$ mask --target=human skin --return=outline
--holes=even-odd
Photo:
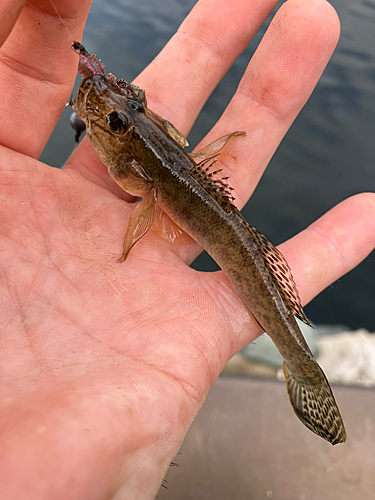
[[[153,499],[169,465],[213,383],[229,358],[262,333],[222,272],[204,274],[188,267],[201,249],[193,241],[170,244],[151,231],[133,249],[124,264],[117,263],[133,199],[116,186],[85,138],[62,171],[37,161],[70,94],[77,68],[77,55],[70,49],[71,41],[48,0],[28,1],[19,18],[23,1],[3,0],[0,6],[1,42],[15,26],[0,51],[0,184],[0,304],[1,308],[0,363],[0,480],[2,500],[56,500]],[[240,208],[247,201],[282,138],[309,97],[333,51],[339,36],[339,21],[332,7],[323,0],[290,0],[281,7],[249,65],[232,101],[202,145],[235,130],[247,130],[247,137],[230,141],[221,160]],[[235,59],[242,52],[276,3],[270,0],[201,0],[163,51],[135,82],[146,91],[150,108],[172,122],[186,136],[206,100]],[[297,236],[280,246],[293,271],[304,304],[323,289],[355,266],[375,247],[375,196],[368,192],[345,200]],[[89,1],[54,0],[74,39],[80,40],[89,7]]]

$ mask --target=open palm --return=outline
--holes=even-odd
[[[37,160],[70,93],[77,66],[77,56],[70,49],[71,42],[48,0],[33,0],[20,12],[23,1],[2,2],[2,42],[18,17],[18,21],[0,52],[0,85],[2,89],[0,145],[1,204],[0,208],[1,292],[0,381],[0,439],[1,445],[0,478],[3,500],[19,498],[38,499],[62,499],[153,498],[169,464],[219,372],[231,356],[261,333],[259,328],[222,273],[203,274],[190,269],[188,265],[200,250],[195,242],[168,243],[151,231],[137,244],[124,264],[117,263],[133,200],[112,181],[87,140],[83,141],[63,170],[53,169]],[[219,161],[228,174],[239,206],[245,204],[277,146],[312,91],[336,44],[339,28],[333,8],[321,0],[290,0],[281,8],[251,62],[230,105],[204,144],[234,130],[247,130],[247,136],[229,142]],[[276,2],[269,0],[262,3],[237,0],[208,0],[199,2],[173,39],[136,82],[146,90],[150,108],[172,122],[186,135],[211,91],[249,42]],[[374,247],[375,200],[373,194],[363,194],[341,204],[281,248],[293,270],[304,303],[363,259]],[[75,39],[80,39],[89,6],[89,1],[54,0]]]

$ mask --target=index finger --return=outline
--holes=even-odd
[[[22,10],[23,1],[12,2],[8,1],[1,8],[7,22],[2,22],[0,40],[8,37],[0,49],[0,93],[2,97],[0,105],[0,144],[35,158],[39,157],[53,129],[70,94],[75,78],[77,67],[77,57],[70,48],[72,40],[55,11],[54,4],[63,19],[73,38],[80,40],[91,1],[87,0],[53,0],[53,4],[48,0],[36,0],[28,1]]]

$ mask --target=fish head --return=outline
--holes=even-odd
[[[80,43],[74,42],[73,47],[80,57],[79,72],[83,75],[83,79],[78,89],[73,108],[79,118],[85,122],[87,135],[102,161],[109,168],[124,162],[131,153],[131,134],[147,108],[147,104],[144,91],[123,79],[118,81],[115,76],[111,74],[106,75],[103,64],[97,60],[95,56],[88,53]]]

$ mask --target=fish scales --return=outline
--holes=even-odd
[[[79,43],[75,41],[73,48],[80,57],[79,70],[83,77],[74,106],[77,116],[85,122],[88,137],[114,180],[129,193],[142,198],[130,217],[124,241],[121,261],[125,260],[134,245],[155,222],[157,210],[162,210],[176,223],[199,243],[212,256],[228,277],[234,288],[260,325],[273,341],[284,359],[283,367],[290,401],[297,416],[309,429],[333,444],[345,442],[346,434],[342,419],[327,379],[309,349],[295,319],[294,314],[307,323],[290,269],[282,254],[260,233],[248,224],[233,204],[226,178],[220,178],[220,171],[211,171],[217,156],[230,138],[245,133],[235,132],[217,140],[197,153],[189,154],[184,151],[187,141],[174,126],[148,109],[145,92],[134,85],[104,73],[104,66]]]

